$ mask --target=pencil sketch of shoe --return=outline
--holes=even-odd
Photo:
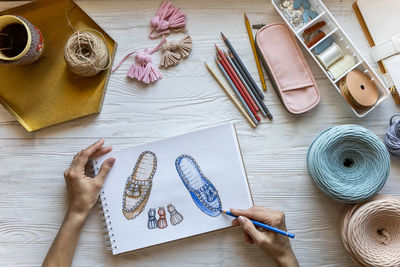
[[[123,195],[122,204],[122,210],[125,217],[129,220],[133,219],[141,213],[145,206],[147,202],[151,192],[152,184],[153,177],[156,171],[157,165],[157,160],[156,156],[153,152],[149,151],[145,151],[140,154],[137,160],[132,173],[127,179]]]
[[[167,227],[168,226],[166,218],[166,213],[164,207],[159,207],[158,214],[159,214],[159,218],[157,222],[157,226],[159,229],[163,229]]]
[[[167,209],[170,214],[170,221],[172,225],[176,225],[180,223],[183,219],[183,216],[177,211],[176,210],[175,206],[171,204],[168,204],[167,207]]]
[[[153,229],[157,228],[157,221],[155,215],[156,217],[156,212],[154,208],[150,208],[148,212],[148,223],[147,225],[148,229]]]
[[[221,212],[221,201],[217,190],[214,186],[205,176],[202,172],[196,161],[192,157],[188,155],[181,155],[176,159],[175,163],[177,171],[182,181],[188,190],[193,200],[199,209],[208,215],[214,217],[218,216]]]

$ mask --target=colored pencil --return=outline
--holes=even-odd
[[[231,58],[234,63],[235,61],[235,65],[242,75],[242,76],[246,82],[246,83],[248,86],[253,92],[253,93],[256,92],[256,91],[246,75],[245,74],[245,73],[237,62],[237,61],[230,50],[228,50],[228,54],[230,58]],[[260,96],[256,93],[256,94],[258,97]]]
[[[236,86],[237,84],[238,89],[241,89],[241,93],[245,95],[245,99],[255,112],[259,110],[257,106],[251,98],[249,94],[240,80],[237,76],[233,69],[228,62],[227,59],[221,50],[215,45],[218,54],[220,59],[222,60],[222,64],[227,72],[235,83]]]
[[[257,221],[249,219],[255,225],[262,228],[278,233],[291,238],[295,238],[295,234],[290,233],[279,229],[265,224],[261,223]],[[237,218],[239,216],[234,215],[229,211],[228,211],[220,210],[227,215]]]
[[[263,101],[255,91],[255,90],[250,83],[250,85],[248,84],[250,89],[253,90],[253,93],[256,98],[257,98],[257,102],[255,103],[259,103],[260,106],[259,107],[262,112],[265,115],[263,116],[268,116],[268,118],[272,120],[273,118],[273,116],[272,115]],[[231,59],[231,60],[243,77],[245,77],[245,75],[238,62],[234,57],[232,53],[229,52],[229,56]]]
[[[250,25],[250,23],[247,16],[245,12],[244,13],[244,18],[248,34],[251,45],[253,51],[254,57],[257,67],[262,85],[264,90],[268,90],[267,89],[263,73],[258,56],[255,45],[254,40],[253,34]]]
[[[221,64],[235,85],[246,102],[252,112],[257,119],[257,121],[261,119],[257,118],[258,114],[257,115],[258,108],[255,104],[250,97],[250,96],[244,88],[238,81],[238,79],[233,70],[229,65],[226,58],[221,57],[217,52],[217,56],[218,60]]]
[[[258,96],[256,93],[257,97],[256,97],[253,92],[243,78],[241,73],[238,69],[236,65],[232,62],[232,59],[228,56],[230,55],[225,54],[226,57],[229,63],[241,81],[245,88],[248,92],[255,103],[256,104],[263,115],[266,116],[266,114],[259,102]]]
[[[263,101],[257,93],[256,95],[255,88],[254,90],[253,86],[249,85],[249,87],[252,91],[253,89],[253,93],[257,99],[258,103],[260,103],[260,109],[265,112],[263,112],[264,116],[268,116],[268,118],[272,120],[273,118],[272,114],[271,113]],[[232,53],[229,53],[229,57],[231,58],[233,63],[242,75],[243,76],[245,76],[243,70],[240,66],[239,63],[233,55]]]
[[[217,55],[218,61],[221,64],[235,86],[238,90],[240,94],[251,111],[257,120],[258,121],[262,120],[261,119],[251,104],[249,100],[249,98],[243,91],[243,90],[236,81],[233,76],[231,72],[226,65],[227,63],[223,61],[219,55]]]
[[[233,101],[235,105],[251,126],[255,129],[256,125],[247,114],[246,112],[240,105],[236,100],[234,97],[225,86],[216,74],[206,62],[205,63],[205,64],[208,70],[221,87],[228,97],[229,98]]]
[[[234,91],[240,101],[247,112],[247,113],[252,120],[256,125],[259,123],[249,108],[241,95],[236,87],[233,83],[229,76],[224,69],[220,62],[215,58],[215,61],[218,67],[225,78],[231,87]]]
[[[259,89],[257,85],[250,74],[240,58],[234,49],[230,42],[221,31],[221,35],[224,41],[239,63],[241,67],[244,71],[249,80],[252,84],[256,91],[263,100],[264,98],[264,96],[260,89]]]

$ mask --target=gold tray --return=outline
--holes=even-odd
[[[85,78],[80,78],[68,71],[63,57],[65,45],[68,39],[73,33],[69,26],[65,15],[66,1],[52,0],[39,0],[27,4],[0,12],[0,15],[19,15],[27,19],[42,31],[45,46],[43,55],[37,62],[26,66],[0,65],[0,102],[22,125],[29,132],[91,114],[100,112],[111,69],[106,70],[93,77]],[[71,23],[75,29],[92,28],[102,33],[105,37],[107,46],[111,55],[111,61],[114,60],[117,43],[76,4],[71,1],[68,4],[68,10],[72,10],[69,15]]]

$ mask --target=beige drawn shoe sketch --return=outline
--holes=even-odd
[[[141,213],[145,206],[149,198],[152,186],[153,177],[156,171],[157,165],[157,160],[156,156],[153,152],[149,151],[145,151],[140,154],[138,159],[133,170],[132,175],[128,177],[125,185],[125,189],[123,194],[122,205],[122,210],[125,217],[129,220],[133,219]]]

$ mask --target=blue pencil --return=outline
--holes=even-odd
[[[237,96],[248,114],[252,121],[257,125],[259,124],[259,123],[249,108],[237,89],[228,75],[221,64],[220,64],[216,58],[215,57],[215,61],[218,67],[229,84],[234,91]]]
[[[255,225],[271,231],[281,234],[288,237],[293,238],[295,237],[295,234],[289,233],[273,227],[259,222],[254,220],[249,220]],[[239,216],[233,215],[230,211],[226,211],[222,210],[222,212],[230,216],[237,218]]]

